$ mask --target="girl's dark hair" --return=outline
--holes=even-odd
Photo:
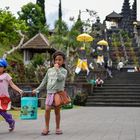
[[[58,55],[62,56],[65,61],[66,59],[66,57],[64,53],[60,51],[56,51],[53,55],[53,61],[55,61],[55,59]],[[63,65],[61,66],[65,68],[65,64],[61,64]]]

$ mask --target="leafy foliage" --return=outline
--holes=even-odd
[[[68,28],[67,24],[63,21],[58,20],[55,22],[55,26],[54,33],[50,38],[50,41],[53,46],[54,47],[59,50],[61,50],[65,52],[66,50],[66,38],[68,34]],[[60,25],[58,24],[61,24],[61,31],[60,29]]]
[[[87,93],[77,93],[74,99],[74,105],[76,105],[85,106],[85,105],[88,95]]]
[[[42,78],[43,79],[48,67],[47,66],[46,67],[44,63],[45,61],[45,54],[39,55],[41,54],[36,54],[33,58],[33,59],[27,66],[26,64],[25,71],[26,78],[25,76],[26,81],[31,82],[41,82]]]
[[[37,4],[29,3],[26,5],[25,5],[22,7],[20,12],[18,12],[19,18],[20,19],[25,20],[27,26],[29,27],[28,30],[29,37],[32,37],[39,32],[41,32],[47,34],[48,34],[48,26],[46,25],[44,25],[44,16],[42,12],[42,9]]]
[[[45,57],[43,53],[42,55],[40,54],[36,54],[35,56],[34,54],[33,60],[31,62],[35,68],[36,67],[39,65],[43,65],[45,61]]]
[[[43,22],[41,23],[45,25],[46,21],[45,12],[45,0],[37,0],[36,3],[41,9],[43,14],[43,17],[41,22]]]
[[[69,33],[70,41],[70,46],[74,47],[72,48],[78,48],[76,47],[80,46],[81,43],[76,40],[76,37],[83,32],[83,23],[80,18],[80,16],[72,27]]]
[[[22,20],[15,19],[17,18],[9,11],[7,10],[9,9],[3,9],[5,10],[0,10],[0,40],[1,44],[15,44],[20,40],[19,33],[18,35],[17,30],[22,30],[23,32],[26,31],[27,28],[24,21]]]
[[[24,78],[25,74],[24,76],[24,70],[23,57],[19,51],[17,51],[13,53],[7,57],[8,65],[7,70],[10,74],[12,77],[14,82],[19,83],[24,82]]]

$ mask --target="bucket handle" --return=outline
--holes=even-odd
[[[22,93],[21,96],[22,98],[24,93],[31,94],[33,92],[31,91],[23,91],[23,95]],[[40,92],[36,92],[35,94],[37,98],[38,97],[38,93]]]

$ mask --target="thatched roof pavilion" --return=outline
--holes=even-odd
[[[24,64],[28,64],[36,52],[37,53],[49,53],[51,57],[51,55],[55,52],[55,49],[51,47],[49,42],[46,36],[41,33],[39,33],[37,34],[29,40],[22,45],[20,49],[23,50],[24,54]]]

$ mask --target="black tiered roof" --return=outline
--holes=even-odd
[[[122,19],[123,16],[119,14],[114,11],[113,12],[108,15],[107,15],[105,20],[108,21],[114,20],[118,20]]]

